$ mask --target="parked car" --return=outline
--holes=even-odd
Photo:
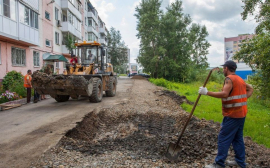
[[[133,74],[129,74],[128,77],[134,76],[138,74],[136,73],[131,73]]]
[[[149,75],[145,73],[140,73],[137,75],[142,76],[146,78],[150,78],[150,75]]]

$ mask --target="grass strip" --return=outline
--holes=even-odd
[[[266,105],[268,103],[263,100],[259,99],[256,92],[248,100],[248,115],[247,113],[244,129],[244,136],[251,136],[252,140],[260,144],[264,145],[268,148],[270,148],[270,107]],[[221,108],[222,102],[221,104],[221,99],[214,98],[209,96],[201,96],[201,97],[195,110],[194,113],[195,116],[201,119],[203,118],[207,120],[212,120],[221,123],[223,118]],[[190,83],[181,83],[171,82],[164,79],[155,79],[151,78],[150,80],[153,84],[167,88],[168,90],[175,91],[182,96],[186,96],[190,101],[195,102],[198,95],[198,91],[199,87],[203,85],[203,83],[196,82]],[[208,82],[206,86],[209,91],[221,91],[223,85],[215,82]],[[185,103],[180,106],[186,111],[190,112],[193,106]]]

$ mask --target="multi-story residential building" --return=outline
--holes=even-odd
[[[226,62],[228,60],[232,60],[237,63],[237,69],[236,74],[240,76],[244,79],[247,79],[249,75],[253,73],[251,68],[241,60],[234,60],[233,57],[235,53],[241,49],[241,45],[243,44],[243,40],[248,39],[250,39],[254,37],[256,35],[252,34],[241,34],[236,37],[234,37],[224,38],[224,62]]]
[[[50,55],[62,55],[69,59],[71,55],[66,45],[67,36],[78,42],[85,41],[95,41],[100,42],[103,46],[107,46],[107,30],[105,24],[98,15],[98,13],[89,0],[0,0],[0,80],[2,80],[6,73],[13,70],[26,74],[27,70],[30,69],[34,71],[42,68],[45,63],[43,60]],[[65,68],[65,63],[61,62],[53,62],[54,68],[54,72],[62,73]]]

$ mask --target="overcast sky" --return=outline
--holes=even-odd
[[[190,15],[194,23],[198,23],[206,26],[209,33],[207,40],[210,42],[211,46],[209,49],[208,61],[211,67],[221,65],[224,59],[224,38],[237,36],[238,34],[253,33],[256,26],[257,25],[255,21],[252,17],[243,22],[240,15],[243,10],[241,6],[243,6],[241,0],[183,0],[184,13]],[[137,20],[134,15],[135,11],[135,7],[138,6],[141,0],[91,0],[93,6],[97,9],[98,13],[101,18],[105,23],[109,30],[111,26],[115,28],[121,32],[122,38],[130,49],[131,53],[131,63],[136,63],[135,59],[137,58],[139,49],[139,40],[136,36],[137,32],[136,28]],[[175,0],[162,0],[162,9],[166,10],[166,7]]]

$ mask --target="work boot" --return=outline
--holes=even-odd
[[[215,163],[205,166],[205,168],[223,168],[223,167]]]
[[[235,161],[226,160],[225,162],[227,166],[236,166],[240,168],[242,167],[240,166],[239,166],[237,162],[234,160]],[[247,166],[248,166],[247,162],[246,165]]]

